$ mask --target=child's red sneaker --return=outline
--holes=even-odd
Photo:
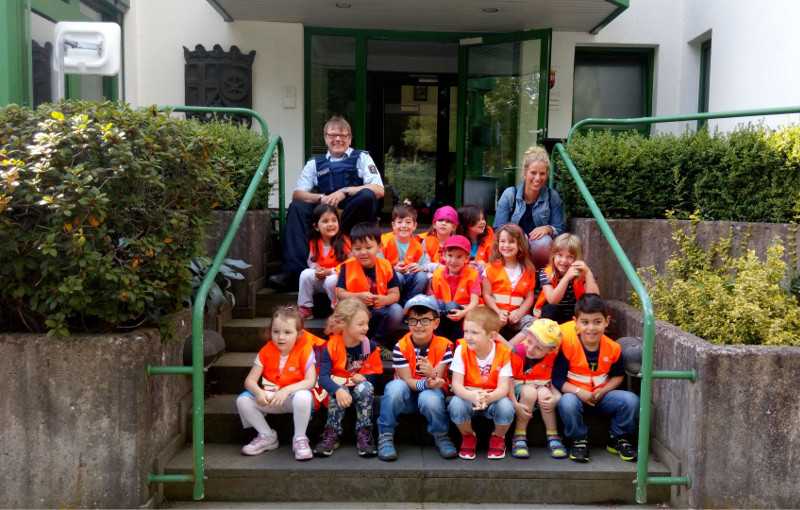
[[[474,460],[476,457],[476,451],[477,439],[474,434],[467,434],[462,436],[462,441],[461,446],[459,452],[459,458],[467,460]]]
[[[489,440],[488,459],[501,459],[505,458],[506,453],[506,449],[505,438],[491,433]]]

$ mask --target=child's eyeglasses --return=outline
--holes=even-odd
[[[428,318],[417,319],[415,318],[409,318],[404,321],[408,326],[415,326],[420,325],[424,327],[428,326],[432,323],[434,319]]]

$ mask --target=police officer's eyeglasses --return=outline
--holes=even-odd
[[[405,323],[410,326],[415,326],[420,325],[424,327],[428,326],[432,323],[434,319],[428,318],[417,319],[415,318],[409,318],[405,319]]]
[[[333,139],[338,139],[336,138],[342,139],[346,139],[350,138],[351,134],[349,133],[326,133],[326,137]]]

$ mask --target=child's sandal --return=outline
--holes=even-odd
[[[559,459],[566,458],[568,454],[564,445],[559,437],[549,437],[547,441],[548,446],[552,458]]]
[[[514,436],[512,440],[512,451],[511,453],[514,458],[520,458],[524,459],[530,457],[530,454],[525,436]]]

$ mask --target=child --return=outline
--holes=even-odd
[[[611,416],[611,429],[607,450],[625,461],[635,461],[637,453],[631,441],[638,421],[639,399],[633,392],[617,389],[624,380],[624,368],[620,345],[603,334],[611,321],[605,304],[598,294],[586,293],[578,301],[575,307],[575,321],[561,325],[562,337],[561,351],[556,359],[552,375],[553,384],[563,395],[557,406],[559,415],[564,425],[565,436],[572,442],[568,456],[574,461],[584,463],[590,460],[588,437],[588,430],[583,419],[583,413],[598,413]]]
[[[463,334],[463,319],[466,314],[478,305],[480,290],[480,277],[477,269],[468,264],[470,244],[468,240],[460,235],[453,235],[444,244],[443,265],[435,270],[431,278],[430,292],[437,300],[441,301],[443,308],[448,311],[436,331],[438,335],[451,339],[459,339]]]
[[[314,293],[325,291],[332,304],[335,300],[335,290],[337,279],[335,268],[346,259],[351,249],[350,241],[341,230],[338,210],[333,206],[321,203],[312,210],[312,228],[310,234],[308,268],[302,271],[299,278],[298,303],[300,314],[305,319],[313,317],[313,297]]]
[[[465,205],[458,210],[459,220],[459,233],[468,238],[471,244],[470,259],[476,263],[481,268],[488,262],[490,257],[494,238],[494,233],[491,227],[488,227],[483,210],[479,207],[474,205]]]
[[[427,255],[429,263],[426,269],[429,272],[433,272],[438,266],[442,253],[442,248],[449,237],[455,233],[458,226],[458,213],[452,206],[442,206],[435,211],[431,227],[429,231],[420,235],[422,242],[423,249]]]
[[[494,241],[490,262],[485,269],[485,277],[482,283],[483,299],[485,304],[499,315],[503,329],[503,334],[517,334],[533,322],[533,316],[528,314],[534,303],[534,292],[536,280],[536,273],[529,256],[527,240],[521,228],[514,224],[507,224],[498,229]],[[517,343],[522,337],[512,339],[512,344]]]
[[[530,456],[527,443],[527,426],[538,403],[546,429],[547,444],[552,457],[559,459],[568,455],[558,434],[555,410],[561,394],[552,386],[551,379],[552,371],[561,341],[561,332],[557,323],[548,319],[538,319],[522,332],[524,341],[513,348],[511,361],[514,381],[514,388],[509,395],[515,407],[516,413],[515,430],[512,441],[512,456],[516,458],[526,458]]]
[[[382,373],[383,369],[379,346],[367,337],[369,314],[367,307],[359,299],[344,299],[337,304],[329,322],[330,335],[326,348],[322,354],[319,383],[329,394],[327,421],[320,442],[316,445],[314,453],[319,456],[330,456],[339,445],[339,438],[342,433],[342,421],[346,408],[355,402],[357,419],[356,424],[356,434],[358,455],[363,457],[374,456],[376,452],[372,431],[372,416],[375,376]]]
[[[352,257],[340,266],[336,292],[337,300],[356,298],[367,306],[372,314],[369,325],[369,335],[382,345],[388,343],[391,335],[401,324],[403,313],[402,308],[398,303],[400,296],[399,284],[391,264],[388,260],[378,257],[381,236],[380,229],[375,225],[367,222],[356,224],[350,232],[352,251]]]
[[[572,320],[575,303],[585,293],[592,293],[599,294],[599,289],[592,272],[582,259],[582,246],[580,238],[573,234],[565,233],[560,235],[553,241],[551,253],[550,263],[545,269],[538,272],[538,279],[542,289],[535,306],[541,313],[541,318],[549,318],[561,324]]]
[[[256,455],[278,447],[278,437],[265,421],[264,414],[292,413],[294,421],[293,451],[296,460],[307,460],[313,456],[306,433],[312,409],[312,396],[310,390],[315,386],[316,374],[313,341],[303,330],[302,318],[297,311],[289,307],[281,307],[273,314],[270,329],[270,339],[258,354],[244,384],[246,390],[236,399],[236,405],[244,427],[254,427],[259,434],[241,450],[244,455]]]
[[[510,359],[512,350],[499,340],[494,340],[500,328],[500,319],[494,311],[482,305],[469,312],[466,316],[464,326],[464,338],[459,341],[454,353],[451,368],[453,373],[452,386],[454,394],[448,406],[450,416],[462,435],[462,443],[459,452],[459,457],[467,460],[475,459],[477,440],[471,424],[473,414],[482,414],[494,422],[494,430],[489,439],[488,459],[501,459],[505,457],[505,436],[514,418],[514,406],[508,396],[511,386],[512,369]]]
[[[428,276],[423,269],[427,258],[420,242],[414,234],[417,227],[417,212],[412,206],[398,205],[392,210],[392,232],[383,234],[381,238],[381,247],[384,256],[394,267],[400,288],[401,298],[400,303],[403,304],[412,296],[424,293],[428,282]]]
[[[398,341],[393,352],[393,364],[395,371],[395,379],[386,385],[380,406],[378,450],[378,456],[381,460],[390,461],[398,459],[394,443],[394,432],[399,414],[421,413],[428,421],[428,431],[433,437],[440,455],[446,459],[453,458],[458,454],[448,435],[449,422],[445,401],[445,393],[449,387],[447,373],[452,357],[452,343],[446,338],[433,335],[439,323],[439,305],[432,296],[418,295],[411,298],[404,307],[410,332]]]

